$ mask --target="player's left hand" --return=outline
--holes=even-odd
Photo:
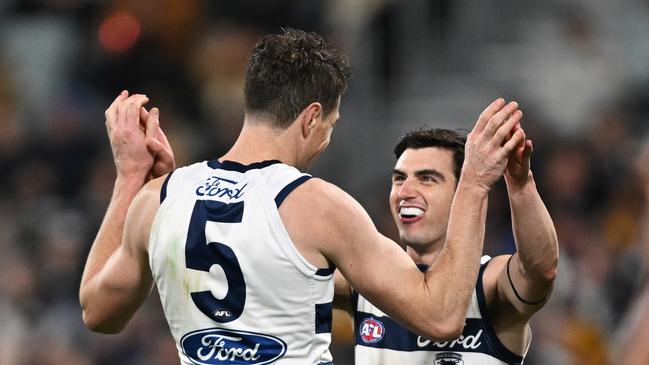
[[[510,152],[504,175],[509,178],[509,180],[516,183],[523,184],[528,180],[530,169],[530,161],[533,150],[533,144],[532,140],[523,137],[522,141]],[[513,129],[512,133],[517,130],[525,131],[518,125]]]

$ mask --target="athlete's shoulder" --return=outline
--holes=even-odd
[[[167,181],[171,173],[169,173],[156,178],[155,178],[147,182],[140,190],[135,198],[134,203],[141,200],[143,204],[144,203],[156,203],[158,206],[160,202],[160,193],[163,187]]]
[[[314,177],[303,184],[304,186],[304,192],[311,193],[313,197],[319,199],[320,201],[329,203],[346,204],[357,203],[355,199],[341,188],[334,184],[320,178]]]
[[[336,221],[342,217],[346,217],[351,218],[357,214],[366,214],[361,205],[349,194],[334,184],[320,178],[312,177],[295,189],[293,196],[294,202],[297,201],[304,209],[306,214],[311,214],[324,215],[324,218]]]

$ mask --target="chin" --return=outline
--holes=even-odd
[[[408,234],[403,234],[405,235],[400,235],[400,239],[402,243],[407,245],[409,246],[413,246],[417,247],[422,245],[422,241],[419,236],[418,238],[416,235]]]
[[[417,234],[418,233],[410,234],[406,233],[404,234],[400,234],[400,238],[403,243],[409,246],[416,247],[425,247],[431,245],[434,240],[430,238],[430,237],[426,235],[421,233]]]

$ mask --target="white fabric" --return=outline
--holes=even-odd
[[[211,167],[206,161],[176,170],[169,179],[166,188],[167,194],[159,209],[152,230],[149,249],[151,267],[169,326],[174,337],[182,364],[224,364],[233,363],[258,364],[272,358],[261,354],[268,348],[257,340],[270,339],[276,345],[282,342],[286,345],[283,354],[274,364],[318,364],[332,361],[329,349],[331,333],[316,333],[315,304],[330,303],[333,298],[333,275],[316,275],[317,268],[310,264],[298,251],[291,240],[281,220],[274,199],[285,186],[303,175],[295,168],[279,163],[242,172],[222,169],[226,165]],[[232,205],[243,201],[243,218],[239,223],[207,221],[205,225],[205,243],[218,242],[229,247],[236,256],[245,281],[245,304],[239,317],[229,322],[219,323],[201,312],[190,294],[209,290],[214,298],[223,299],[229,291],[224,269],[215,261],[208,272],[187,268],[186,251],[190,221],[196,202],[202,200],[215,201]],[[230,308],[223,307],[219,313],[227,319]]]

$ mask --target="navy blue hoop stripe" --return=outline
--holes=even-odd
[[[281,190],[275,198],[275,202],[278,209],[282,203],[285,199],[293,190],[306,181],[312,177],[309,175],[303,175],[287,185]]]
[[[160,205],[166,199],[167,193],[167,186],[171,176],[172,176],[173,171],[169,173],[165,179],[161,188],[160,195]]]
[[[315,304],[315,334],[324,333],[331,333],[332,329],[332,316],[333,302],[328,302],[330,303]]]

